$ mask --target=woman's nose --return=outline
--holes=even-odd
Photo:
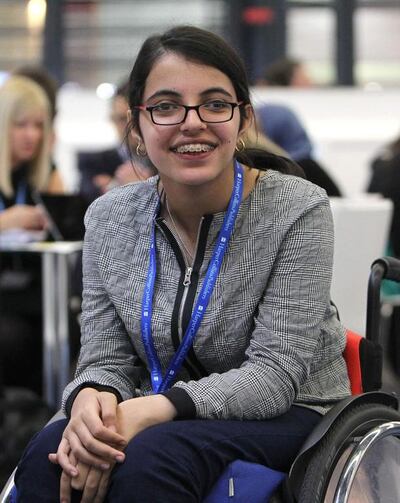
[[[25,133],[27,137],[31,140],[36,140],[40,138],[42,133],[41,129],[35,126],[28,126],[26,129]]]
[[[202,121],[200,117],[197,109],[189,109],[186,116],[185,121],[182,123],[181,128],[182,130],[193,129],[204,129],[207,127],[206,123]]]

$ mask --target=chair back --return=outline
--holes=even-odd
[[[361,365],[360,358],[360,344],[363,337],[358,334],[347,329],[346,340],[346,346],[343,355],[345,359],[348,374],[350,382],[350,386],[352,395],[360,394],[363,392],[362,381]]]
[[[334,261],[331,294],[331,298],[337,307],[341,321],[349,329],[363,335],[365,334],[368,277],[371,264],[375,258],[384,255],[388,240],[392,211],[392,202],[386,199],[370,196],[371,197],[347,198],[330,198],[335,230]]]
[[[346,346],[343,355],[345,359],[349,378],[352,396],[371,391],[378,391],[382,386],[382,377],[383,355],[382,348],[378,342],[369,340],[350,330],[347,330],[346,339]]]

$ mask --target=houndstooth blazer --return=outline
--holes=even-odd
[[[232,236],[208,307],[188,358],[170,392],[171,401],[190,403],[197,418],[260,419],[281,415],[296,403],[324,413],[334,402],[350,394],[343,352],[346,332],[329,300],[333,253],[333,227],[328,198],[323,190],[305,180],[269,170],[258,182],[247,198],[242,201]],[[104,386],[115,391],[123,400],[152,392],[140,327],[142,297],[148,268],[151,227],[158,202],[158,176],[145,181],[115,189],[95,201],[87,212],[83,267],[84,282],[81,350],[75,378],[64,391],[63,404],[67,411],[78,390],[87,385]],[[152,332],[154,344],[164,372],[180,341],[180,322],[185,327],[202,284],[224,214],[218,213],[203,218],[191,281],[187,291],[184,286],[185,264],[179,246],[162,218],[156,218],[157,268],[153,304]]]

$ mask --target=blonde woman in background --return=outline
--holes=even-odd
[[[34,229],[42,229],[47,225],[41,210],[33,205],[32,191],[61,192],[62,186],[61,179],[57,171],[51,168],[50,153],[52,135],[51,126],[50,108],[46,95],[39,86],[28,78],[15,76],[8,79],[0,89],[0,232],[11,228]]]
[[[45,216],[39,207],[34,205],[34,191],[62,192],[62,182],[56,170],[51,167],[50,152],[52,139],[50,105],[44,92],[36,83],[25,77],[11,76],[0,88],[0,240],[14,229],[25,231],[44,230],[47,225]],[[2,250],[0,259],[0,373],[5,385],[30,387],[39,392],[41,385],[41,336],[42,330],[41,307],[41,277],[40,256],[13,252]]]

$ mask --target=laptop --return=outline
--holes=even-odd
[[[88,203],[78,194],[59,194],[39,193],[33,194],[34,202],[42,207],[46,213],[49,221],[49,237],[55,241],[79,241],[83,239],[85,231],[84,224],[84,216],[88,207]]]

